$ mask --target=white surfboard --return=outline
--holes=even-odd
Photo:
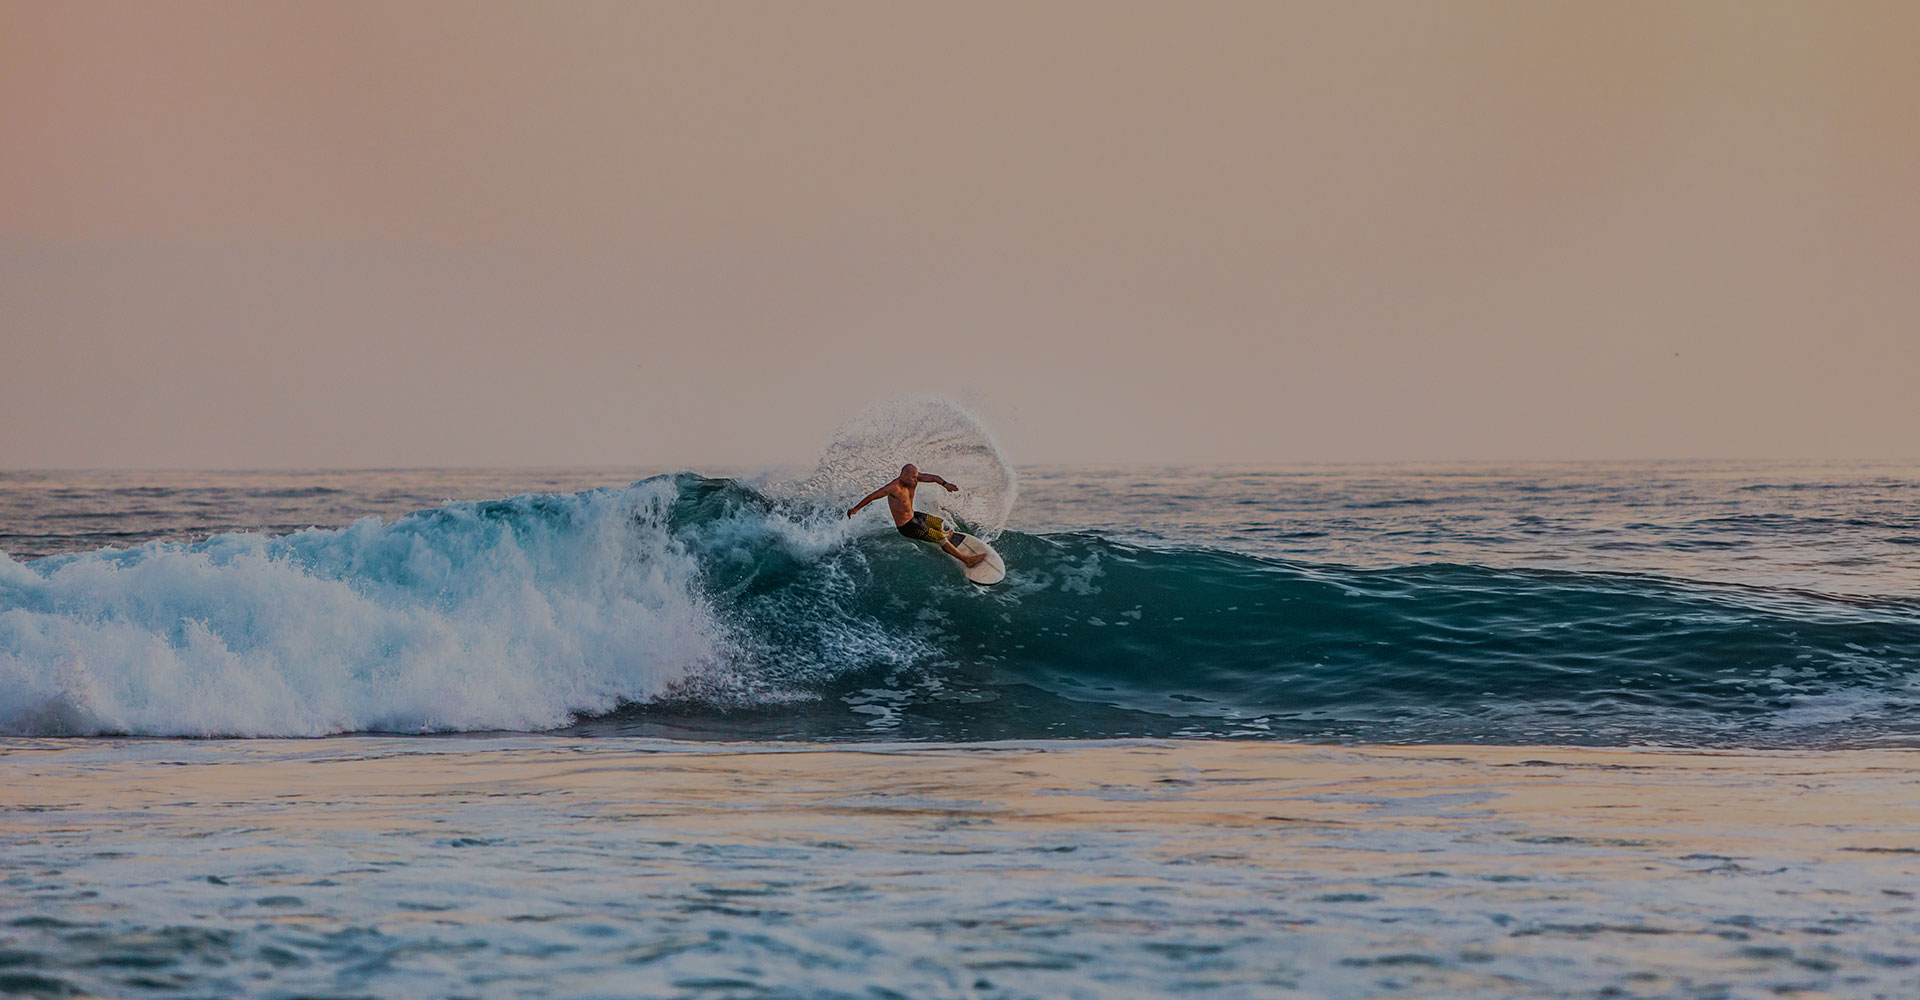
[[[967,554],[986,553],[987,558],[973,567],[962,566],[964,574],[971,582],[981,585],[992,585],[1004,579],[1006,574],[1005,564],[1000,555],[985,541],[973,535],[955,533],[951,540],[957,550]]]

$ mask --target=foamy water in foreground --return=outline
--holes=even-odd
[[[1220,742],[731,747],[637,740],[340,738],[316,742],[13,742],[0,797],[0,992],[24,995],[256,996],[1067,997],[1154,996],[1912,996],[1920,986],[1920,792],[1911,751],[1687,754],[1526,748],[1351,749]]]

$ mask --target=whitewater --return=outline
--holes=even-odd
[[[16,735],[281,736],[502,731],[835,740],[948,740],[1186,736],[1388,742],[1790,747],[1906,745],[1920,733],[1920,528],[1911,504],[1920,477],[1902,468],[1716,465],[1160,470],[1028,469],[1025,512],[1015,510],[1016,478],[981,431],[922,443],[917,452],[967,490],[921,502],[993,539],[1014,570],[1005,586],[975,590],[933,548],[903,543],[880,516],[849,522],[840,511],[890,472],[891,449],[846,431],[807,476],[663,474],[620,485],[449,502],[331,527],[200,531],[210,505],[275,504],[274,523],[377,509],[449,487],[432,473],[213,475],[177,485],[125,488],[76,476],[10,477],[4,537],[22,554],[0,556],[0,731]],[[45,531],[70,506],[89,507],[153,540],[96,548],[91,527]],[[131,500],[139,518],[111,513]]]

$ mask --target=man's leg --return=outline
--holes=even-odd
[[[942,540],[940,544],[943,551],[961,561],[969,568],[977,565],[986,558],[986,553],[981,553],[969,555],[960,551],[948,540]]]

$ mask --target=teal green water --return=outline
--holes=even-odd
[[[17,734],[301,735],[352,732],[550,731],[714,739],[941,740],[1211,736],[1347,741],[1822,747],[1912,742],[1920,697],[1920,472],[1899,465],[1646,465],[1397,468],[1028,470],[997,545],[1011,569],[1005,585],[966,587],[944,555],[901,539],[878,517],[847,523],[838,494],[798,491],[778,481],[678,474],[582,491],[592,473],[551,474],[552,491],[490,501],[422,502],[442,490],[505,491],[521,484],[502,474],[386,473],[211,478],[172,485],[14,476],[1,537],[17,557],[0,562],[0,725]],[[400,518],[305,531],[288,528],[419,506]]]

